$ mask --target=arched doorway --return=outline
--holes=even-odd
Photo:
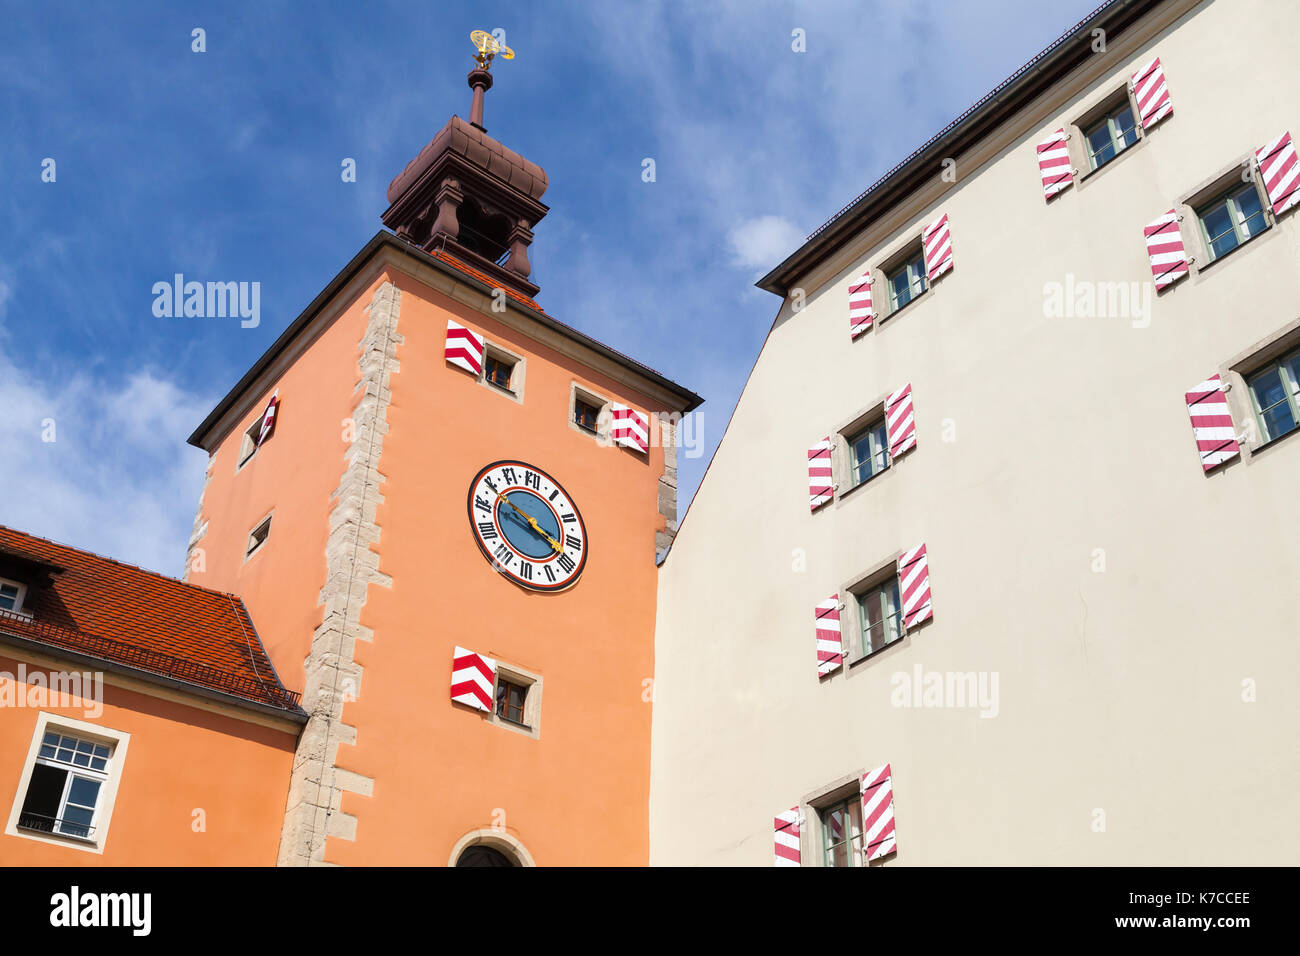
[[[531,867],[536,865],[530,853],[518,839],[502,828],[482,828],[467,833],[457,841],[450,854],[447,865],[454,867],[466,866]]]
[[[469,847],[462,851],[456,862],[455,867],[513,867],[519,865],[501,851],[489,846],[480,844]]]

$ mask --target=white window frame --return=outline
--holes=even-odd
[[[9,585],[17,589],[16,603],[13,609],[0,608],[0,612],[29,616],[23,609],[27,590],[27,586],[21,582],[12,579],[0,578],[0,585]]]
[[[7,835],[99,854],[104,852],[120,780],[128,749],[131,734],[114,730],[95,724],[41,711],[37,715],[36,725],[5,831]],[[47,833],[19,828],[18,824],[36,764],[44,764],[68,771],[68,776],[60,802],[60,808],[65,807],[72,778],[77,775],[100,780],[101,784],[95,813],[91,823],[92,835],[88,837],[57,833]],[[56,733],[107,746],[110,750],[106,772],[102,773],[40,757],[40,749],[46,733]]]
[[[237,461],[236,474],[252,460],[260,449],[257,439],[265,416],[265,409],[243,434],[239,456]]]
[[[270,537],[270,527],[273,516],[273,511],[258,521],[250,531],[246,540],[246,548],[243,562],[249,561],[265,547]],[[254,537],[265,525],[266,533],[265,537],[250,548],[249,545],[253,543]]]
[[[543,682],[541,675],[527,671],[517,666],[503,663],[498,659],[496,675],[493,684],[492,706],[490,714],[491,723],[535,739],[540,738]],[[502,680],[526,688],[522,725],[500,716],[497,711],[497,693]]]
[[[609,444],[609,429],[611,417],[610,406],[612,401],[575,382],[571,382],[568,410],[568,426],[576,432],[602,444]],[[596,408],[597,412],[596,429],[594,433],[579,426],[575,420],[577,403],[580,401]]]
[[[519,404],[523,403],[526,374],[526,357],[485,338],[482,367],[477,378],[479,384]],[[487,377],[488,359],[512,364],[510,383],[508,389],[490,382]]]

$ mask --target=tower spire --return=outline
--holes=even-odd
[[[498,55],[505,59],[514,59],[514,51],[498,41],[492,35],[480,30],[474,30],[469,37],[477,52],[474,57],[476,65],[468,74],[467,81],[473,92],[470,113],[470,123],[486,132],[483,122],[485,92],[490,89],[493,83],[493,77],[490,71],[493,58]]]

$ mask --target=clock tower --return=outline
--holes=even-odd
[[[493,60],[509,53],[476,31],[470,120],[453,117],[390,184],[384,225],[256,362],[189,438],[211,456],[188,555],[188,581],[241,595],[280,675],[311,714],[286,781],[281,864],[638,865],[648,862],[648,792],[657,570],[654,558],[676,531],[676,424],[702,402],[693,392],[552,316],[538,302],[528,251],[543,215],[546,172],[488,135],[482,115]]]

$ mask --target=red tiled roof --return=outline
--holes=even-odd
[[[0,567],[11,567],[6,576],[27,574],[29,589],[21,610],[32,613],[30,621],[0,612],[0,630],[27,638],[287,710],[297,710],[297,696],[284,689],[239,597],[203,588],[104,557],[0,526]]]
[[[533,299],[511,288],[503,287],[499,281],[494,279],[460,259],[441,249],[429,253],[429,254],[468,275],[492,287],[500,287],[507,296],[527,306],[531,309],[544,315],[546,314],[540,305]]]

